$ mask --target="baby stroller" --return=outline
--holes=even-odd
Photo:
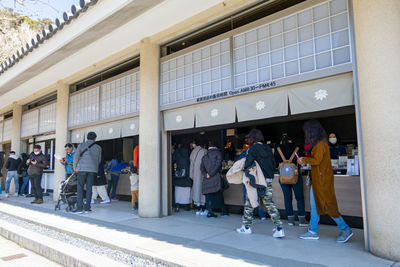
[[[55,206],[55,210],[60,210],[61,206],[62,203],[67,204],[66,210],[67,212],[71,211],[75,208],[77,200],[77,174],[73,174],[60,183],[59,198],[56,205]]]

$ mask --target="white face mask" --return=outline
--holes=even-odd
[[[336,144],[337,142],[337,138],[329,138],[329,142],[332,144]]]
[[[39,152],[34,152],[35,155],[39,155],[41,153]]]

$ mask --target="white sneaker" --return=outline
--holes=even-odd
[[[237,232],[243,234],[252,234],[252,232],[251,227],[246,228],[246,226],[244,225],[242,225],[241,228],[236,229]]]
[[[6,193],[5,196],[7,199],[9,196],[9,194]]]
[[[205,210],[201,212],[200,215],[205,216],[208,214],[208,210]]]
[[[281,238],[285,236],[285,234],[283,228],[281,228],[278,232],[277,228],[274,228],[273,232],[274,230],[273,237],[276,238]]]
[[[201,215],[202,211],[201,210],[197,210],[196,213],[196,215]]]
[[[18,197],[18,193],[14,193],[14,196],[17,197]]]
[[[101,201],[100,204],[105,204],[110,203],[110,199],[108,199]]]
[[[91,204],[94,204],[95,203],[94,199],[91,199]]]

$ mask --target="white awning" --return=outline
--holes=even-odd
[[[132,136],[139,135],[139,117],[134,117],[136,118],[129,119],[122,121],[122,137]]]
[[[295,86],[291,86],[288,92],[290,105],[291,114],[298,114],[319,111],[354,105],[353,81],[352,76],[349,72],[348,74],[346,74],[302,83]]]
[[[121,138],[121,134],[122,122],[120,121],[116,122],[114,122],[101,125],[103,137],[103,140],[107,140]]]
[[[177,109],[169,111],[164,111],[163,115],[164,117],[164,130],[167,131],[178,130],[194,128],[194,119],[195,113],[193,108],[189,107],[190,108],[185,108]]]
[[[224,101],[214,101],[210,103],[202,104],[195,108],[196,120],[196,127],[203,127],[217,125],[225,124],[234,123],[236,119],[236,114],[235,105],[234,101],[230,100]]]
[[[78,143],[78,144],[83,142],[85,138],[85,129],[76,129],[71,131],[71,139],[70,137],[71,143]]]
[[[238,121],[239,122],[255,120],[288,115],[288,94],[287,90],[277,90],[269,91],[270,90],[261,92],[245,95],[240,96],[235,98],[235,104],[237,113]]]

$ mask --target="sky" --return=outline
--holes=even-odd
[[[53,22],[57,18],[61,18],[64,11],[71,12],[71,6],[74,4],[79,6],[79,0],[0,0],[0,10],[6,7],[14,9],[14,11],[27,16],[33,19],[37,20],[45,18],[50,18]]]

